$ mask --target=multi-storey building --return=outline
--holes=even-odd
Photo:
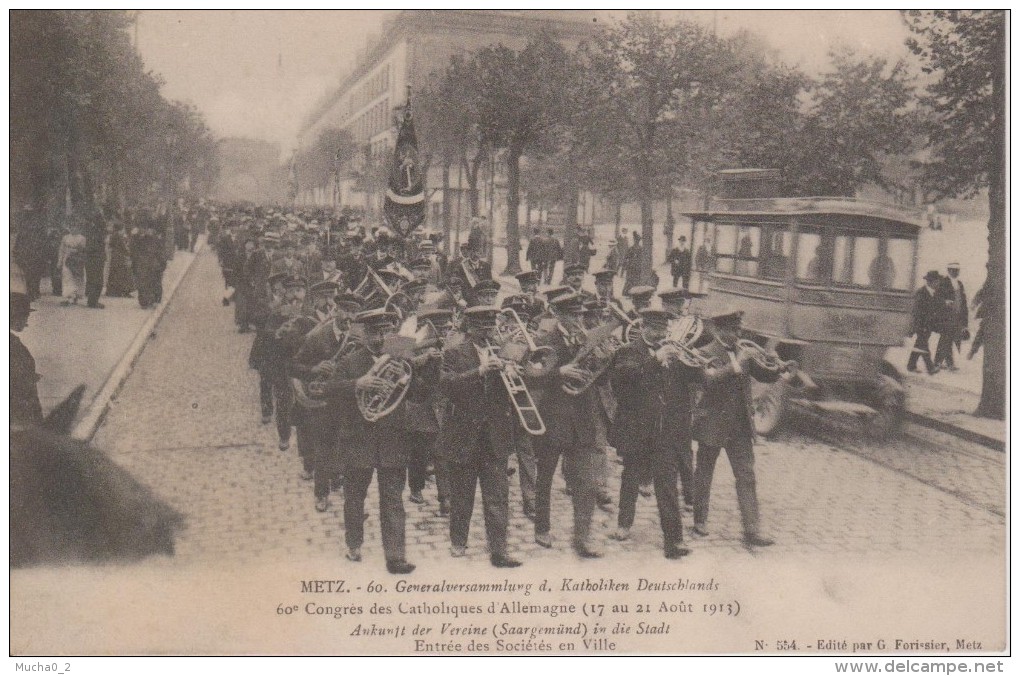
[[[349,130],[356,143],[372,157],[384,156],[393,147],[396,135],[394,111],[404,104],[408,84],[413,88],[423,86],[430,74],[446,68],[452,56],[459,53],[466,54],[486,46],[502,44],[513,49],[521,49],[532,36],[543,30],[551,32],[567,46],[573,46],[592,33],[597,23],[596,12],[553,10],[502,11],[492,10],[403,10],[386,21],[378,39],[368,45],[353,69],[335,90],[327,93],[306,119],[298,138],[299,148],[312,144],[323,129],[333,127]],[[357,182],[350,176],[341,181],[340,201],[346,204],[363,204],[373,207],[371,194],[356,194]],[[304,200],[328,204],[333,197],[330,187],[305,192]]]

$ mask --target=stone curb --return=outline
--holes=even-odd
[[[137,332],[132,342],[117,364],[82,418],[75,426],[71,434],[73,438],[85,441],[90,441],[105,417],[112,399],[117,393],[132,371],[133,367],[149,339],[153,331],[167,309],[181,283],[204,249],[206,238],[203,234],[196,243],[194,255],[178,276],[171,280],[171,287],[164,291],[163,301]]]

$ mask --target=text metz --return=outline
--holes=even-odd
[[[345,580],[301,580],[301,593],[341,593],[347,591],[345,584]]]

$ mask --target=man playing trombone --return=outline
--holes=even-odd
[[[498,307],[474,306],[464,311],[464,326],[468,337],[455,345],[444,345],[440,381],[442,391],[449,401],[441,432],[441,440],[437,450],[450,471],[450,536],[452,557],[465,556],[476,488],[481,483],[485,526],[492,566],[507,568],[520,566],[520,562],[510,557],[507,551],[507,532],[509,519],[507,462],[514,445],[514,436],[518,433],[515,415],[507,389],[500,381],[499,370],[517,366],[508,364],[498,355],[494,335]]]

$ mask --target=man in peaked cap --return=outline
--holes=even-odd
[[[619,500],[618,529],[611,537],[620,541],[629,539],[640,483],[647,475],[652,477],[664,540],[665,557],[671,559],[680,558],[691,551],[684,545],[677,482],[681,452],[690,449],[693,397],[695,386],[701,379],[699,370],[685,365],[669,356],[668,348],[662,347],[673,313],[645,308],[641,313],[641,338],[624,345],[614,356],[609,376],[620,404],[611,431],[612,440],[624,463]]]
[[[597,298],[605,302],[609,302],[614,300],[613,285],[615,275],[615,271],[606,269],[594,273],[596,292]]]
[[[313,286],[313,304],[318,303],[307,316],[317,324],[304,335],[290,362],[290,375],[302,381],[307,388],[330,377],[335,371],[337,356],[341,347],[351,339],[350,323],[361,307],[361,299],[351,294],[343,294],[335,301],[336,284],[321,282]],[[329,495],[331,490],[339,487],[341,483],[340,463],[335,448],[337,429],[334,402],[327,402],[325,406],[310,405],[300,411],[297,423],[298,449],[303,461],[302,479],[314,479],[314,495],[316,510],[324,512],[330,508]],[[330,304],[329,313],[325,313],[321,308],[327,299]]]
[[[409,455],[413,452],[401,408],[372,422],[366,420],[359,408],[357,392],[367,389],[377,390],[388,386],[386,381],[369,373],[381,355],[385,336],[395,331],[398,323],[397,315],[382,308],[359,312],[355,319],[363,334],[362,342],[354,351],[340,359],[333,375],[323,385],[324,396],[337,403],[334,409],[338,417],[337,448],[340,452],[345,480],[344,509],[344,527],[348,561],[359,562],[362,558],[361,549],[364,539],[364,503],[374,473],[378,482],[381,535],[387,570],[392,574],[410,574],[416,567],[406,560],[405,541],[406,516],[402,497]]]
[[[597,388],[593,385],[576,395],[567,394],[563,388],[566,383],[576,383],[586,378],[586,371],[572,363],[584,340],[583,320],[584,302],[576,293],[566,293],[549,301],[556,321],[550,329],[540,331],[536,342],[551,347],[556,351],[558,368],[531,380],[541,405],[541,413],[546,426],[546,434],[534,438],[537,464],[535,542],[546,548],[552,547],[550,503],[553,478],[561,457],[563,461],[563,471],[573,502],[573,549],[582,558],[600,557],[601,553],[590,540],[592,520],[596,504],[596,476],[600,464],[595,427],[591,424],[592,414],[599,407]]]
[[[678,315],[684,315],[689,313],[691,303],[693,299],[706,297],[705,293],[695,293],[683,288],[676,288],[660,292],[658,295],[664,309],[672,312]]]
[[[507,550],[507,534],[509,517],[507,463],[518,429],[512,403],[498,371],[505,367],[499,359],[490,354],[487,344],[491,339],[499,309],[492,306],[474,306],[463,312],[467,338],[454,346],[446,345],[443,350],[440,382],[442,391],[450,403],[437,450],[450,471],[450,536],[452,557],[465,556],[476,488],[481,484],[484,518],[492,565],[501,568],[518,567],[520,562],[510,557]]]
[[[468,300],[476,305],[494,305],[496,299],[502,287],[500,283],[492,279],[487,279],[479,282],[471,291],[471,296]]]
[[[584,279],[587,273],[586,267],[579,264],[572,264],[565,267],[563,274],[563,281],[565,286],[569,286],[576,294],[580,295],[585,302],[596,299],[595,295],[587,291],[582,288]]]
[[[711,362],[702,372],[703,394],[696,407],[693,417],[693,436],[698,442],[695,478],[694,513],[694,533],[701,536],[708,535],[707,524],[712,480],[716,461],[724,447],[734,475],[743,531],[744,544],[749,547],[770,546],[773,540],[761,534],[753,451],[754,429],[751,390],[751,379],[770,384],[780,378],[780,374],[762,369],[752,358],[752,353],[737,346],[743,313],[738,311],[715,316],[711,321],[711,327],[716,339],[699,350]]]

